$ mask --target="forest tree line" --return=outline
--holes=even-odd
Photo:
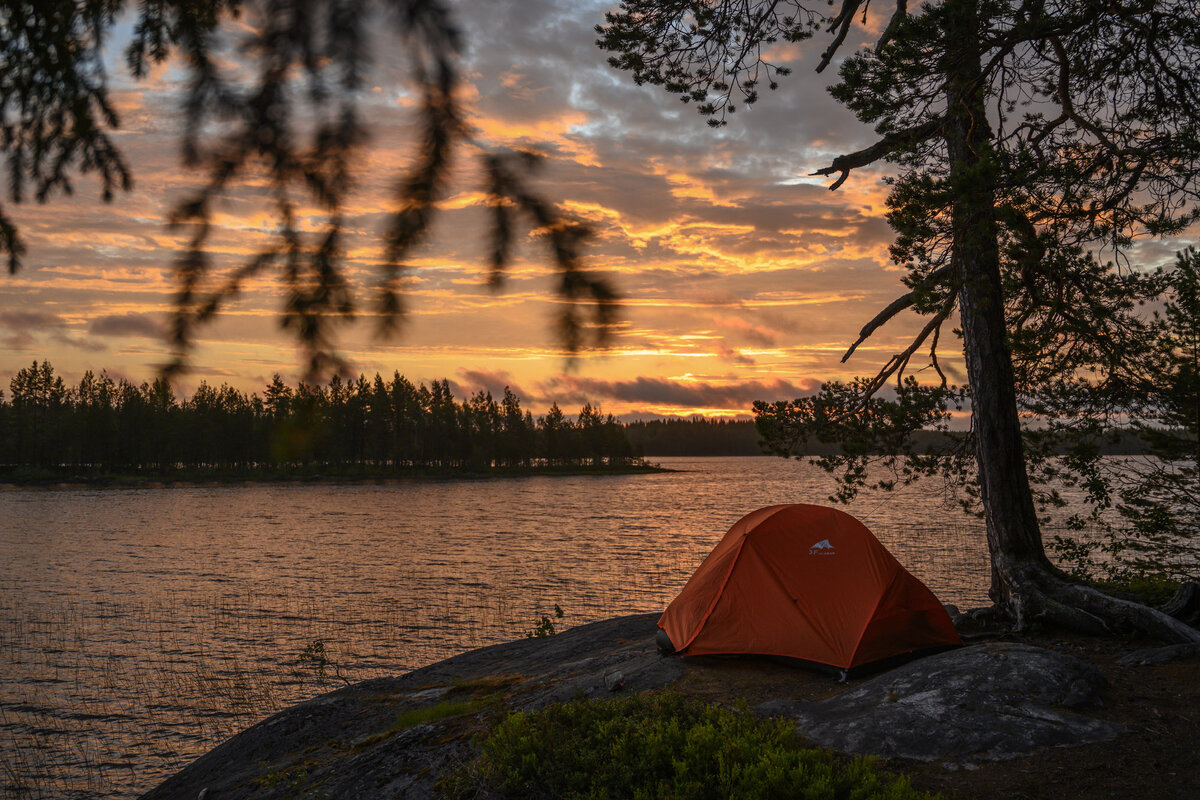
[[[87,371],[76,386],[68,386],[47,361],[35,362],[12,377],[9,396],[0,393],[0,464],[6,471],[45,470],[84,475],[98,473],[169,473],[177,471],[243,472],[256,470],[369,471],[373,473],[581,467],[624,467],[638,462],[622,424],[588,402],[572,420],[555,405],[536,420],[508,388],[498,401],[488,391],[457,401],[446,379],[418,386],[401,375],[345,380],[336,376],[323,386],[302,382],[292,388],[277,375],[261,393],[246,394],[226,384],[217,388],[203,381],[189,398],[180,399],[165,378],[139,384]]]
[[[11,475],[28,469],[80,475],[112,473],[169,473],[177,471],[242,472],[257,470],[349,471],[380,473],[629,466],[646,457],[762,456],[761,436],[753,421],[694,418],[621,422],[587,402],[572,420],[556,404],[542,417],[523,410],[518,397],[507,388],[500,401],[484,391],[458,402],[447,380],[415,385],[397,372],[390,381],[362,376],[347,382],[336,376],[326,385],[302,383],[292,388],[276,375],[260,394],[202,382],[190,398],[180,399],[164,378],[138,384],[87,371],[77,385],[68,386],[47,361],[33,363],[11,378],[8,395],[0,390],[0,470]],[[916,431],[911,444],[923,452],[948,452],[962,435],[952,432]],[[1145,443],[1130,430],[1098,445],[1102,453],[1133,454],[1146,452]],[[811,440],[797,455],[817,456],[840,452],[840,445]]]
[[[636,454],[649,457],[760,456],[766,454],[763,444],[763,435],[754,420],[716,419],[695,416],[688,418],[674,418],[626,422],[625,429]],[[1082,434],[1058,443],[1048,451],[1054,455],[1065,456],[1072,452],[1074,446],[1082,442],[1099,455],[1143,455],[1156,453],[1146,436],[1131,428],[1116,428],[1103,436]],[[947,456],[960,448],[966,431],[915,430],[907,436],[905,444],[915,452]],[[848,448],[838,442],[828,442],[813,438],[794,448],[793,456],[825,456],[847,452]],[[1162,436],[1186,439],[1187,432],[1179,429],[1164,428],[1160,432]],[[862,451],[874,454],[889,452],[883,443],[871,443]]]
[[[627,422],[625,428],[636,452],[647,456],[664,457],[748,456],[759,456],[764,454],[759,442],[760,438],[753,420],[708,419],[700,416],[687,418]]]

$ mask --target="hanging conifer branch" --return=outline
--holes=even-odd
[[[175,303],[169,333],[173,354],[167,373],[183,371],[199,331],[254,281],[273,280],[284,288],[281,324],[302,347],[310,378],[348,367],[336,351],[337,330],[355,318],[360,292],[347,266],[347,204],[357,187],[353,170],[365,155],[369,132],[359,110],[376,31],[386,22],[397,45],[388,54],[408,60],[410,82],[421,99],[413,162],[395,185],[368,307],[378,321],[378,335],[395,334],[404,312],[402,290],[408,262],[427,239],[450,178],[451,159],[467,145],[488,151],[472,139],[459,109],[461,36],[447,0],[187,0],[147,0],[139,5],[125,60],[135,79],[178,52],[185,72],[183,164],[201,173],[202,183],[170,212],[171,227],[185,232],[187,244],[177,260]],[[118,0],[42,3],[24,0],[0,8],[0,50],[11,67],[0,74],[0,146],[8,169],[11,203],[71,193],[74,172],[98,174],[104,201],[131,185],[130,172],[109,135],[119,121],[109,101],[101,54],[106,35],[124,4]],[[564,225],[545,229],[561,276],[557,287],[568,308],[559,327],[569,353],[598,338],[581,335],[590,326],[607,333],[618,311],[614,291],[582,269],[582,229]],[[269,219],[257,250],[238,264],[213,256],[217,214],[228,201],[260,201]],[[18,270],[25,247],[16,225],[0,205],[0,252],[12,273]],[[524,207],[554,221],[561,217],[552,204],[523,188]],[[602,307],[587,324],[573,310],[580,301]],[[492,284],[507,266],[507,249],[488,265]]]
[[[541,157],[528,151],[506,155],[493,154],[486,157],[487,202],[494,215],[491,285],[498,287],[511,252],[510,247],[513,234],[514,212],[522,214],[529,220],[532,234],[543,240],[558,271],[558,294],[564,304],[557,321],[560,338],[571,355],[586,346],[600,346],[607,342],[613,331],[619,299],[607,281],[590,276],[582,267],[581,248],[592,232],[582,222],[564,215],[528,188],[527,179],[542,163]],[[590,306],[590,320],[586,320],[580,313],[580,306]]]

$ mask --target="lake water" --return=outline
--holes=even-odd
[[[807,463],[766,458],[662,459],[674,473],[625,476],[540,477],[373,485],[264,485],[127,489],[0,489],[0,797],[133,797],[225,738],[279,708],[350,681],[401,673],[473,647],[519,637],[557,604],[566,612],[559,626],[665,607],[728,528],[742,515],[761,506],[784,502],[824,502],[833,481]],[[984,604],[988,577],[982,524],[941,499],[934,481],[889,495],[867,495],[849,507],[944,603]]]

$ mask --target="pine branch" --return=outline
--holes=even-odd
[[[855,13],[861,4],[861,0],[843,0],[839,14],[831,22],[828,29],[830,33],[836,31],[835,38],[822,54],[821,59],[815,71],[820,73],[827,67],[845,39],[854,17]]]
[[[867,339],[879,328],[902,311],[912,306],[916,301],[917,294],[936,285],[953,272],[953,265],[946,265],[930,273],[920,284],[916,289],[896,299],[886,307],[862,328],[857,339],[849,348],[841,359],[841,363],[846,363],[859,345]]]
[[[931,137],[938,132],[943,123],[943,117],[937,117],[919,125],[889,134],[868,148],[834,158],[830,166],[814,171],[811,175],[827,176],[841,172],[840,177],[828,188],[832,191],[840,187],[848,178],[851,170],[869,165]]]
[[[875,45],[876,54],[890,42],[908,16],[907,9],[907,0],[896,0],[896,8],[892,17]]]

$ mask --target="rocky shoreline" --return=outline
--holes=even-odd
[[[581,696],[609,696],[666,688],[714,702],[744,702],[757,712],[794,719],[800,733],[818,745],[851,753],[873,753],[916,768],[933,788],[945,791],[947,778],[997,765],[1001,775],[1025,757],[1069,744],[1100,753],[1124,740],[1141,741],[1145,733],[1112,698],[1111,681],[1093,663],[1064,651],[1088,649],[1059,640],[1035,643],[993,639],[922,659],[842,686],[828,676],[765,659],[662,657],[653,645],[657,614],[638,614],[578,626],[550,638],[520,640],[474,650],[398,677],[367,681],[326,694],[273,715],[212,750],[143,796],[144,800],[224,800],[228,798],[427,798],[444,776],[473,758],[475,737],[485,731],[489,720],[508,710],[536,708]],[[1160,666],[1117,665],[1117,658],[1138,650],[1137,643],[1117,643],[1116,652],[1104,651],[1104,664],[1116,670],[1174,670],[1194,692],[1200,668],[1194,653]],[[1172,774],[1182,793],[1160,792],[1157,797],[1195,796],[1195,764]],[[1200,724],[1198,715],[1183,718],[1188,725]]]

